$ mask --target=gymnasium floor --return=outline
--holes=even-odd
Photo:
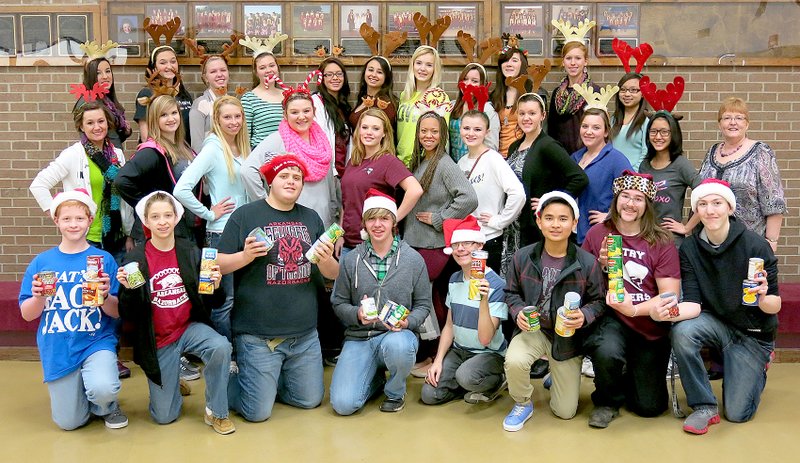
[[[706,436],[691,436],[681,431],[681,421],[668,414],[656,419],[637,418],[625,411],[604,431],[587,427],[592,381],[584,377],[579,415],[567,422],[554,417],[547,408],[548,393],[541,388],[541,380],[534,380],[536,413],[521,432],[503,432],[501,421],[513,403],[506,393],[494,404],[474,406],[458,401],[439,407],[423,406],[418,399],[422,380],[410,379],[406,408],[398,414],[379,413],[380,397],[367,404],[366,408],[352,417],[336,417],[326,397],[321,407],[313,410],[299,410],[277,404],[271,419],[263,423],[246,423],[238,415],[232,415],[238,431],[228,436],[218,435],[203,423],[203,380],[191,382],[194,391],[184,404],[183,416],[175,423],[161,427],[150,421],[147,410],[147,389],[144,374],[136,367],[131,378],[124,380],[121,401],[131,423],[123,430],[107,430],[99,419],[72,433],[59,430],[50,420],[47,390],[41,381],[41,370],[38,362],[4,361],[0,363],[0,404],[5,418],[0,421],[1,462],[53,462],[68,463],[115,462],[240,462],[251,461],[278,462],[494,462],[515,461],[600,463],[605,462],[800,462],[800,363],[773,364],[760,409],[753,422],[742,424],[723,423],[711,427]],[[326,367],[326,386],[333,370]],[[713,382],[719,395],[721,381]]]

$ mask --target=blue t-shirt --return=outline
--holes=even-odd
[[[55,271],[57,275],[56,295],[48,298],[42,315],[37,333],[37,341],[44,373],[44,381],[48,382],[56,380],[79,368],[86,358],[96,352],[103,350],[115,351],[117,342],[115,332],[114,319],[103,312],[100,307],[82,307],[82,291],[83,273],[86,268],[86,257],[92,255],[103,255],[104,273],[111,275],[109,295],[117,296],[119,284],[115,277],[118,267],[111,254],[91,246],[87,250],[74,254],[66,254],[55,247],[36,256],[29,265],[23,277],[19,298],[20,305],[32,296],[31,289],[34,274],[47,270]]]
[[[503,355],[506,349],[507,345],[501,329],[497,329],[489,345],[485,347],[481,344],[478,336],[479,300],[470,300],[468,296],[468,281],[464,280],[463,271],[458,271],[450,277],[446,304],[452,312],[454,336],[454,345],[462,349],[475,353],[482,353],[493,352]],[[505,301],[505,281],[491,269],[487,269],[486,278],[489,282],[490,287],[488,299],[490,315],[505,321],[508,317],[508,307]]]

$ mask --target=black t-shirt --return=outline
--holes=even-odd
[[[232,254],[243,250],[246,237],[255,227],[261,227],[274,242],[274,246],[265,257],[260,257],[234,273],[234,305],[231,317],[233,334],[248,334],[270,338],[303,335],[317,326],[318,297],[324,289],[324,282],[317,266],[310,263],[304,255],[324,231],[323,222],[315,211],[298,204],[290,211],[280,211],[273,208],[263,199],[245,205],[234,211],[227,222],[219,244],[219,253]]]

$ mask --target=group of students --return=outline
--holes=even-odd
[[[439,404],[462,396],[469,403],[490,402],[507,388],[516,403],[502,424],[507,431],[519,431],[533,413],[530,367],[543,356],[550,359],[551,410],[566,420],[577,411],[582,355],[591,355],[596,373],[590,426],[607,427],[623,405],[640,416],[658,416],[667,408],[666,371],[671,347],[675,352],[692,414],[683,425],[687,432],[702,433],[720,418],[699,351],[705,345],[721,353],[725,364],[725,416],[732,421],[749,420],[757,407],[775,337],[778,310],[777,263],[772,244],[731,217],[738,202],[727,182],[713,179],[684,185],[676,203],[692,185],[692,208],[703,227],[677,248],[660,206],[661,185],[652,175],[636,172],[611,140],[613,132],[629,141],[633,132],[645,133],[646,159],[655,165],[674,164],[682,151],[676,118],[665,110],[646,120],[629,78],[613,119],[603,108],[589,108],[575,86],[593,87],[586,69],[587,50],[581,42],[568,42],[562,54],[566,75],[547,105],[545,95],[505,84],[527,72],[526,54],[513,46],[502,49],[495,89],[489,94],[485,67],[471,63],[461,72],[458,97],[452,106],[440,87],[441,61],[435,48],[421,45],[411,57],[405,88],[399,99],[394,96],[391,63],[379,55],[364,64],[356,108],[350,107],[347,74],[342,61],[328,57],[307,81],[294,87],[283,84],[274,55],[254,47],[253,88],[239,99],[229,94],[226,56],[207,56],[200,69],[208,90],[193,102],[181,81],[176,52],[169,46],[157,46],[150,55],[148,85],[136,97],[140,145],[128,163],[120,148],[131,131],[115,93],[110,65],[103,56],[90,60],[83,71],[87,89],[99,81],[107,91],[92,101],[79,101],[72,113],[82,140],[66,150],[34,179],[30,190],[61,231],[62,244],[34,258],[23,279],[19,303],[24,319],[43,318],[37,335],[54,421],[63,429],[76,429],[96,414],[112,429],[128,425],[116,399],[121,384],[115,366],[119,315],[133,332],[134,358],[148,378],[152,419],[163,424],[177,420],[188,385],[179,379],[184,353],[202,360],[206,382],[205,422],[221,435],[235,432],[229,409],[251,422],[269,419],[275,399],[300,408],[316,408],[324,396],[321,331],[342,332],[330,392],[330,403],[338,415],[354,414],[381,388],[385,396],[380,410],[393,413],[405,407],[406,380],[418,360],[426,367],[422,403]],[[626,296],[621,303],[608,296],[606,235],[622,235]],[[86,256],[102,255],[105,266],[99,282],[106,301],[99,307],[84,307],[80,296]],[[763,258],[766,271],[757,277],[758,307],[743,306],[737,280],[744,280],[751,257]],[[395,303],[408,308],[408,317],[392,325],[367,316],[364,300],[370,297],[378,308]],[[209,269],[214,295],[199,294],[200,247],[218,248],[217,264]],[[576,330],[571,338],[553,333],[557,314],[568,291],[580,294],[580,310],[570,312],[564,326]],[[471,252],[487,251],[487,275],[478,283],[480,299],[469,298]],[[48,269],[58,274],[56,296],[43,297],[40,273]],[[124,264],[137,263],[147,284],[132,288]],[[679,316],[670,318],[671,299],[657,297],[667,291],[680,295]],[[526,307],[538,308],[540,330],[530,330]],[[318,329],[318,317],[332,311],[340,323]],[[337,222],[345,233],[341,240],[320,239]],[[439,341],[420,341],[419,332],[441,329]],[[52,198],[49,191],[60,183],[64,191]],[[317,93],[309,91],[311,78],[318,77]],[[671,221],[683,227],[681,210]]]

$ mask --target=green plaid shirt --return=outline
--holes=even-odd
[[[375,252],[373,246],[369,240],[366,241],[366,245],[368,252],[369,261],[376,275],[378,282],[381,282],[385,277],[388,271],[390,258],[396,253],[399,246],[399,237],[395,236],[390,249],[384,258],[379,257]]]

